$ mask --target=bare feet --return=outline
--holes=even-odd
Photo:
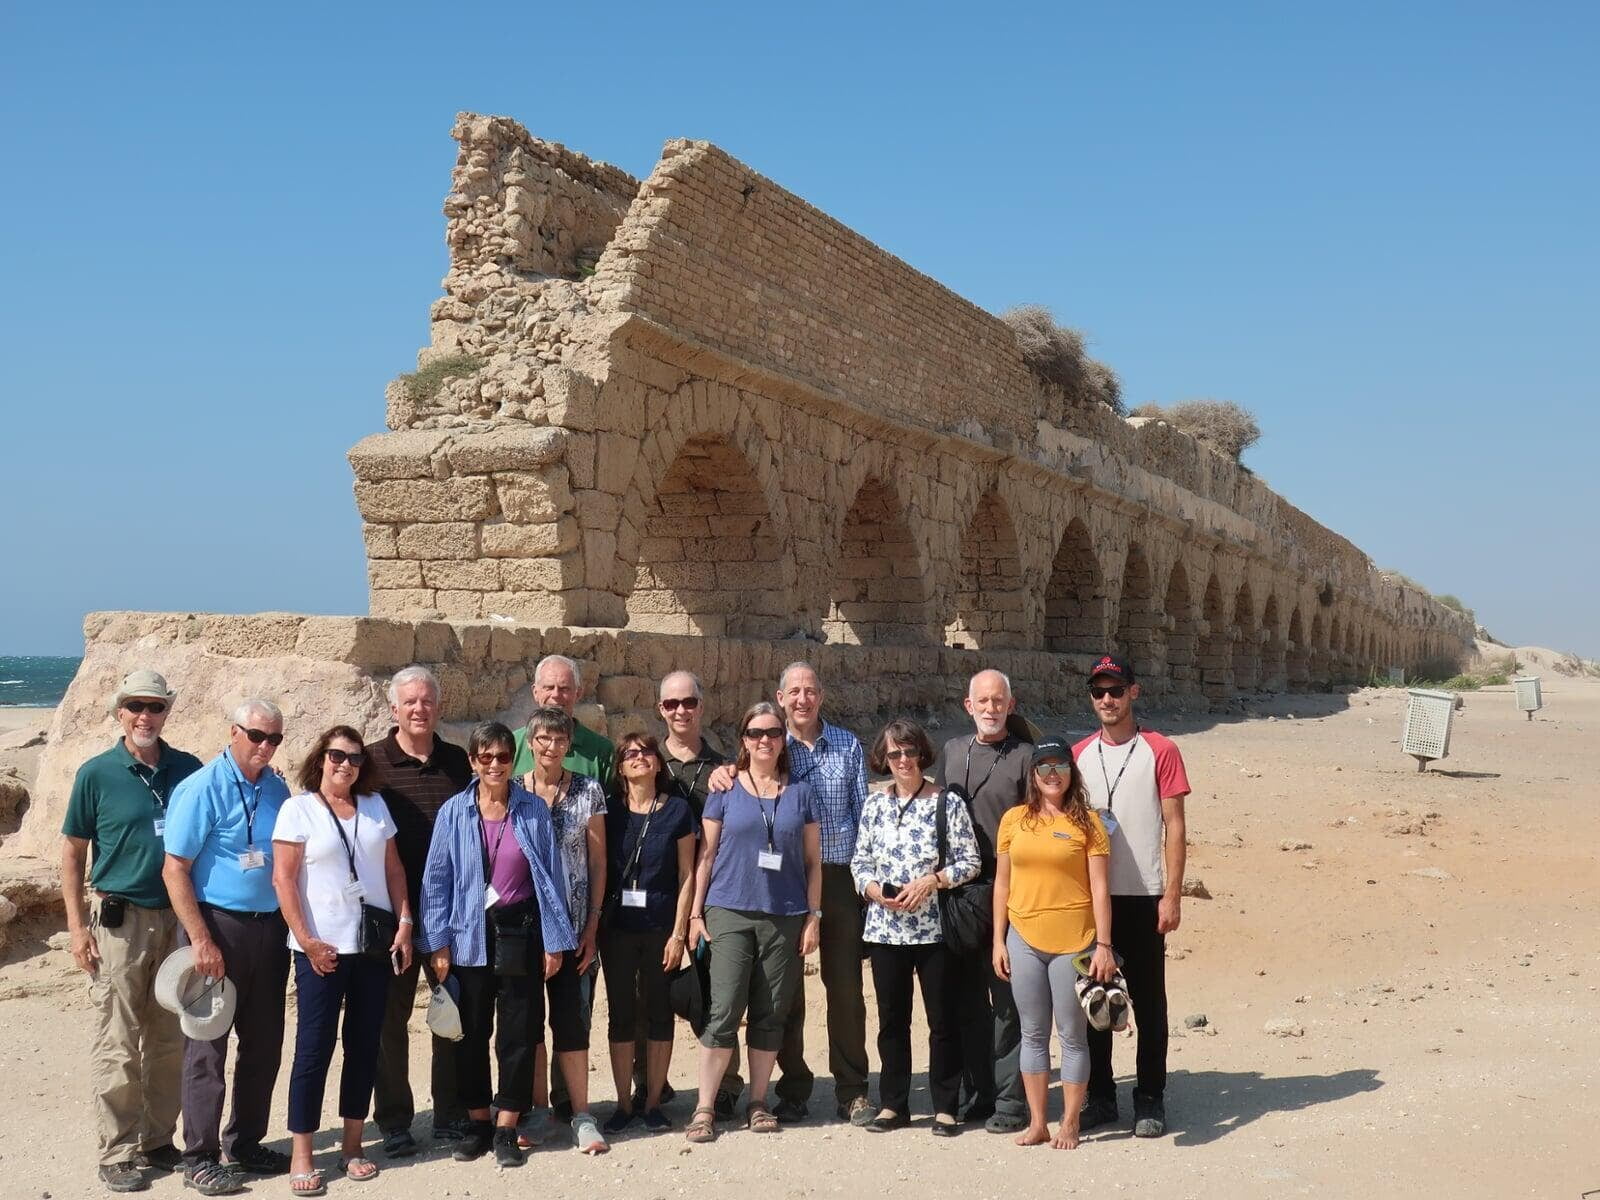
[[[1079,1146],[1079,1130],[1076,1120],[1070,1124],[1064,1119],[1051,1143],[1053,1148],[1070,1150],[1075,1149]]]
[[[1014,1138],[1016,1146],[1025,1147],[1040,1145],[1050,1141],[1050,1133],[1047,1125],[1034,1126],[1030,1125]]]

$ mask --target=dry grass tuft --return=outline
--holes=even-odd
[[[1079,405],[1104,404],[1119,416],[1124,415],[1119,378],[1108,365],[1092,358],[1087,354],[1082,333],[1056,323],[1049,309],[1039,305],[1023,305],[1012,308],[1000,316],[1010,326],[1017,339],[1025,363],[1041,381],[1064,392],[1070,402]]]
[[[1238,462],[1243,452],[1259,440],[1262,433],[1252,413],[1233,402],[1202,399],[1180,403],[1168,409],[1154,404],[1144,404],[1134,411],[1133,416],[1160,419],[1189,434],[1222,455]]]

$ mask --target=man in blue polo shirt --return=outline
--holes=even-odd
[[[262,1146],[282,1050],[288,966],[287,932],[272,881],[272,832],[289,788],[268,766],[283,736],[282,713],[270,701],[250,698],[233,710],[229,747],[177,787],[169,803],[165,829],[165,883],[200,974],[214,978],[225,975],[238,993],[233,1031],[238,1038],[232,1118],[221,1131],[227,1035],[208,1042],[186,1039],[182,1086],[186,1184],[207,1196],[241,1190],[240,1172],[280,1174],[289,1170],[289,1156]]]
[[[109,749],[86,761],[76,774],[63,825],[62,890],[73,959],[89,976],[98,1019],[91,1073],[100,1137],[100,1178],[112,1192],[140,1191],[150,1186],[145,1169],[173,1171],[181,1161],[173,1143],[179,1107],[179,1077],[184,1044],[177,1018],[154,1000],[154,979],[160,963],[174,949],[177,926],[162,879],[163,833],[167,802],[177,784],[200,768],[199,759],[170,747],[160,736],[175,697],[162,675],[138,669],[126,676],[109,706],[124,735]],[[92,903],[85,897],[84,874],[92,852],[90,883]]]

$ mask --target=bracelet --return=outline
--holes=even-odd
[[[704,921],[704,913],[698,914],[691,914],[690,920],[697,920]]]
[[[686,937],[682,934],[673,933],[669,938],[668,941],[684,941]]]
[[[1113,948],[1111,943],[1096,940],[1095,944],[1097,947],[1101,947],[1109,949]]]
[[[398,925],[413,926],[415,923],[413,918],[408,915],[404,915],[398,918]]]

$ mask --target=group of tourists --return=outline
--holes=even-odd
[[[567,1127],[578,1151],[598,1155],[627,1130],[666,1131],[675,1020],[686,1017],[698,1039],[697,1099],[683,1134],[705,1144],[742,1108],[745,1128],[763,1134],[808,1119],[816,1079],[805,1058],[804,956],[818,950],[837,1117],[878,1134],[910,1124],[913,990],[926,1011],[932,1135],[978,1126],[1028,1145],[1076,1146],[1080,1132],[1119,1120],[1110,1035],[1137,1015],[1133,1134],[1162,1135],[1167,1043],[1163,938],[1180,924],[1187,780],[1177,748],[1135,722],[1138,685],[1126,659],[1100,657],[1088,682],[1100,730],[1076,744],[1030,732],[1000,671],[974,675],[964,702],[975,729],[936,748],[916,721],[892,719],[868,747],[823,717],[825,692],[814,668],[798,661],[783,670],[774,696],[742,713],[731,759],[701,729],[704,695],[693,673],[673,671],[658,686],[662,736],[636,731],[613,743],[573,719],[583,689],[578,663],[553,655],[537,663],[526,725],[477,724],[464,749],[440,737],[440,681],[420,665],[397,672],[388,689],[394,727],[375,743],[345,724],[323,730],[288,778],[273,765],[285,718],[268,698],[247,699],[232,712],[228,747],[205,765],[161,739],[176,695],[156,672],[133,670],[109,703],[123,736],[79,769],[64,822],[63,892],[74,960],[89,974],[98,1017],[93,1065],[102,1182],[113,1192],[145,1189],[154,1172],[176,1171],[203,1196],[239,1192],[250,1175],[287,1175],[294,1195],[323,1195],[327,1174],[313,1156],[335,1044],[342,1041],[337,1170],[357,1182],[380,1174],[362,1139],[370,1112],[389,1161],[417,1153],[407,1031],[422,973],[446,1017],[431,1039],[432,1134],[464,1161],[488,1156],[508,1168]],[[588,1073],[595,980],[604,974],[614,1105],[602,1124],[591,1110]],[[292,970],[298,1008],[288,1096],[289,1155],[264,1145],[285,1032],[286,989]],[[875,1103],[870,1092],[863,960],[873,973],[880,1068]],[[1047,1123],[1052,1026],[1067,1106],[1054,1134]],[[228,1031],[237,1039],[229,1120],[223,1125]]]

